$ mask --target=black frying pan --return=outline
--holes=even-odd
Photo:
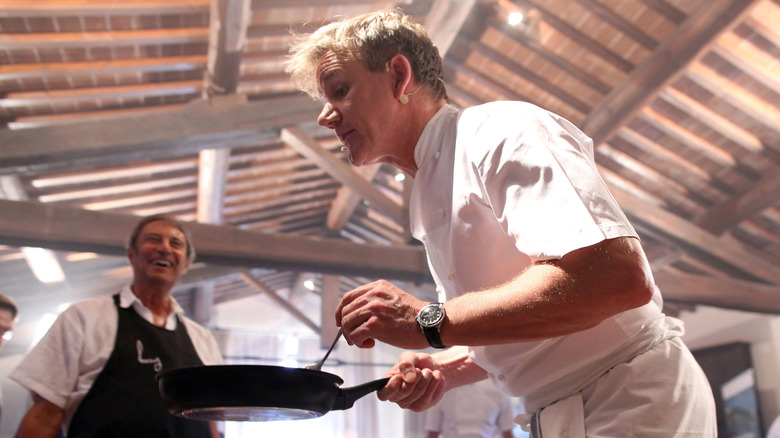
[[[173,369],[161,372],[157,376],[160,395],[172,414],[188,418],[217,421],[266,421],[304,419],[319,417],[332,410],[344,410],[352,407],[356,400],[385,386],[389,379],[383,378],[348,388],[339,388],[343,381],[340,377],[326,372],[307,369],[257,365],[218,365]]]

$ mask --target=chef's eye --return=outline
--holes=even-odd
[[[335,89],[334,94],[334,98],[338,99],[342,98],[346,95],[348,91],[348,87],[339,87]]]

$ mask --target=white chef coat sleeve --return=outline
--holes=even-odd
[[[531,105],[516,105],[509,114],[501,114],[480,129],[495,130],[502,125],[505,135],[492,140],[493,147],[481,149],[486,154],[478,162],[479,171],[493,211],[506,232],[514,237],[518,249],[535,260],[558,258],[573,250],[589,246],[609,238],[636,234],[600,176],[594,161],[591,140],[565,119]]]

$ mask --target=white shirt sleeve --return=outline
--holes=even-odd
[[[67,411],[78,404],[88,391],[95,379],[102,370],[112,351],[116,334],[118,317],[112,298],[106,296],[76,303],[61,313],[46,334],[29,352],[9,376],[21,385]]]
[[[507,233],[514,237],[518,249],[535,260],[558,258],[573,250],[592,245],[608,238],[636,234],[600,176],[593,158],[592,141],[567,120],[531,105],[507,103],[507,111],[496,111],[475,130],[489,139],[474,151],[485,155],[476,160],[492,209]]]

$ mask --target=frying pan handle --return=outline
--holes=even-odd
[[[340,388],[336,399],[331,410],[344,410],[352,407],[355,401],[368,394],[384,387],[388,382],[390,378],[383,378],[348,388]]]

